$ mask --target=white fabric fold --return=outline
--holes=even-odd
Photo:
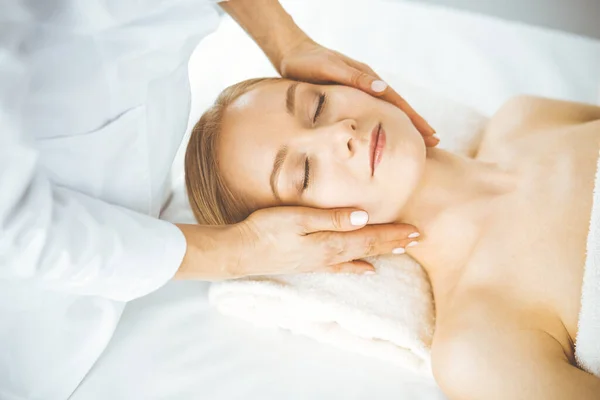
[[[578,331],[575,346],[575,355],[578,365],[586,371],[600,377],[600,153],[599,156],[595,182],[593,203],[587,241],[587,254],[582,289],[581,306],[578,324]]]
[[[374,275],[335,274],[321,273],[275,277],[265,277],[215,283],[210,287],[209,298],[221,313],[249,321],[259,326],[283,328],[344,349],[375,357],[426,374],[430,373],[430,348],[434,325],[434,312],[431,288],[425,273],[420,265],[406,255],[379,257],[370,259],[378,271]]]

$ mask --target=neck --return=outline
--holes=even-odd
[[[418,246],[407,248],[408,253],[424,267],[430,278],[436,298],[441,294],[436,292],[442,286],[449,290],[457,280],[482,232],[493,209],[492,205],[495,200],[513,191],[515,186],[514,177],[494,164],[487,163],[461,156],[440,149],[430,148],[427,152],[424,174],[418,186],[400,213],[398,220],[417,226],[421,233],[421,240]]]

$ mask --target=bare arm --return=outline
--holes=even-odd
[[[278,0],[230,0],[230,1],[218,3],[253,39],[263,50],[271,62],[280,73],[279,69],[281,64],[281,60],[286,52],[308,38],[306,34],[299,28],[288,13],[283,9]]]
[[[600,379],[577,368],[570,364],[561,346],[551,335],[538,330],[504,328],[496,321],[496,325],[489,325],[484,328],[471,328],[454,335],[451,339],[440,341],[434,349],[434,368],[436,379],[443,390],[452,400],[468,400],[472,399],[501,400],[521,399],[526,400],[562,400],[567,399],[590,400],[600,398]]]

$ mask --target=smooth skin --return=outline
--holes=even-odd
[[[482,206],[491,216],[488,227],[478,234],[486,238],[477,245],[469,245],[472,254],[463,269],[446,274],[440,271],[431,278],[436,291],[437,319],[432,352],[433,367],[436,380],[451,399],[587,400],[600,399],[600,379],[576,367],[574,345],[577,335],[588,228],[592,203],[593,182],[600,148],[600,108],[596,106],[525,96],[521,96],[506,103],[495,115],[486,131],[476,160],[497,165],[518,177],[517,189]],[[415,257],[422,257],[428,246],[415,250]],[[534,213],[529,205],[536,204]]]
[[[306,207],[263,209],[239,224],[223,227],[214,227],[186,224],[177,224],[187,240],[187,250],[175,278],[182,279],[218,280],[265,274],[281,274],[314,271],[322,271],[359,273],[374,270],[370,264],[357,259],[380,254],[390,253],[395,249],[402,248],[416,239],[407,237],[418,231],[414,225],[396,223],[365,227],[369,219],[362,209],[352,208],[321,210]],[[382,81],[369,67],[314,42],[299,28],[276,0],[231,0],[218,4],[239,23],[258,44],[282,76],[298,80],[314,82],[334,82],[351,86],[387,101],[405,111],[422,135],[422,139],[428,147],[439,143],[434,130],[410,106],[404,99]]]

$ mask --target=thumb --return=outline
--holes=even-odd
[[[313,272],[343,273],[350,274],[357,274],[372,275],[376,273],[376,269],[369,262],[362,260],[356,260],[329,266],[323,267],[319,270]]]
[[[325,209],[308,209],[301,218],[300,222],[305,234],[313,233],[321,231],[351,231],[359,229],[363,227],[367,224],[369,217],[367,212],[361,210],[351,209],[333,209],[329,210]]]

